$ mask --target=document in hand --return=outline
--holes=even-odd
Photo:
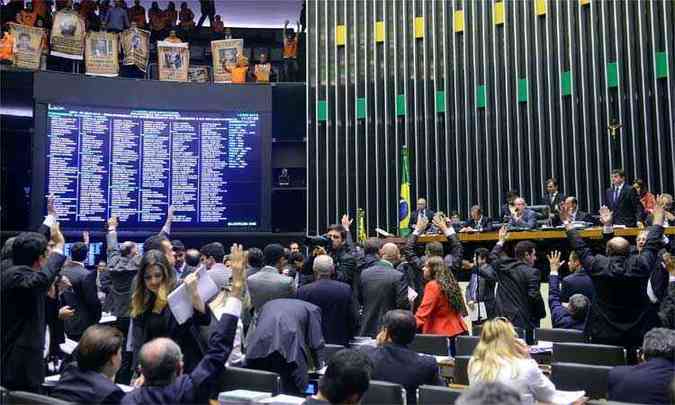
[[[179,324],[183,324],[192,316],[194,311],[191,297],[186,285],[183,283],[168,295],[168,301],[169,307],[175,318]],[[197,290],[199,295],[205,303],[212,298],[218,293],[218,288],[207,272],[206,268],[201,268],[198,272],[198,279]]]

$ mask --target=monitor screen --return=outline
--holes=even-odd
[[[250,111],[203,112],[81,106],[61,104],[47,104],[44,194],[55,196],[61,225],[65,230],[102,228],[108,217],[117,216],[124,229],[157,231],[165,221],[168,207],[173,205],[175,212],[173,229],[228,231],[257,229],[263,226],[263,133],[261,121],[269,115]]]

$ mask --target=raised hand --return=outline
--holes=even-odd
[[[247,256],[241,245],[235,244],[231,246],[230,255],[230,259],[232,271],[232,296],[237,297],[241,297],[245,289]]]
[[[112,216],[114,217],[109,218],[107,222],[108,226],[108,230],[109,232],[116,231],[116,229],[118,226],[118,219],[116,216]]]
[[[612,212],[608,207],[603,205],[599,210],[600,220],[603,225],[611,225],[612,223]]]
[[[55,198],[53,194],[50,194],[47,198],[47,209],[48,215],[51,215],[57,218],[58,214],[55,207]]]
[[[51,240],[54,244],[54,247],[63,250],[63,249],[65,242],[64,236],[60,230],[60,225],[57,221],[52,228],[51,231]]]
[[[508,231],[508,227],[505,225],[503,225],[500,229],[498,233],[499,239],[499,241],[503,243],[504,242],[510,237],[510,235]]]
[[[437,213],[433,218],[432,221],[433,225],[434,225],[442,231],[445,232],[448,228],[448,226],[445,220],[444,216]]]
[[[349,215],[348,214],[344,214],[341,219],[341,223],[343,227],[346,231],[349,231],[350,227],[353,222],[353,219],[350,219]]]
[[[416,224],[415,227],[417,231],[422,232],[427,228],[429,222],[427,218],[424,216],[419,216]]]
[[[560,267],[566,262],[562,261],[560,261],[561,256],[561,252],[556,250],[554,250],[548,255],[547,256],[549,262],[550,268],[551,273],[557,273]]]
[[[84,231],[82,235],[83,239],[83,241],[88,247],[90,244],[90,236],[88,231]]]
[[[171,204],[168,208],[167,215],[167,220],[172,220],[174,219],[175,211],[175,207],[172,205]]]
[[[560,205],[559,210],[559,214],[558,214],[560,219],[563,223],[569,220],[570,213],[569,212],[569,207],[564,203]]]
[[[653,210],[652,213],[652,224],[655,225],[663,225],[665,216],[665,211],[662,204],[657,204]]]
[[[186,277],[185,276],[184,283],[185,283],[187,288],[191,293],[196,293],[197,291],[198,279],[198,273],[200,272],[195,271],[191,273]]]

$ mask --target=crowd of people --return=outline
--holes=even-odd
[[[84,22],[87,31],[103,31],[119,33],[133,27],[150,31],[150,42],[162,41],[175,42],[190,42],[208,18],[210,27],[208,36],[210,40],[233,39],[230,27],[225,27],[221,16],[217,14],[214,0],[200,0],[201,17],[195,24],[195,14],[189,7],[188,2],[182,2],[177,10],[175,2],[169,1],[165,10],[160,8],[155,0],[147,11],[138,0],[134,0],[133,6],[129,6],[126,0],[82,0],[78,2],[67,0],[52,2],[48,0],[12,0],[7,4],[3,4],[0,23],[3,34],[0,40],[0,63],[12,64],[15,38],[10,34],[9,23],[35,27],[45,28],[41,47],[44,54],[41,69],[46,69],[46,57],[49,53],[49,33],[56,13],[62,10],[71,10],[79,14]],[[292,82],[299,80],[298,50],[299,34],[304,28],[301,21],[304,17],[303,11],[294,31],[289,28],[290,21],[285,21],[283,31],[283,63],[275,69],[269,60],[269,55],[263,53],[257,56],[258,61],[250,68],[248,58],[242,55],[237,56],[236,66],[225,68],[232,76],[232,83],[283,81]]]
[[[458,234],[484,222],[479,216],[471,225],[457,226],[440,213],[432,215],[419,204],[413,231],[402,246],[373,237],[355,244],[350,231],[353,219],[345,215],[323,235],[285,246],[273,242],[262,249],[234,245],[228,250],[217,240],[196,248],[170,237],[174,210],[169,207],[163,229],[140,244],[117,240],[121,225],[114,216],[107,222],[105,259],[92,271],[85,267],[90,237],[72,244],[67,258],[54,201],[50,197],[46,219],[36,232],[24,232],[6,241],[2,251],[2,387],[39,393],[45,377],[45,357],[61,358],[60,379],[51,395],[65,400],[83,403],[204,403],[218,394],[218,379],[227,366],[239,366],[279,373],[285,394],[304,395],[311,371],[327,366],[318,390],[306,403],[356,403],[367,390],[369,379],[399,383],[407,390],[407,403],[416,403],[416,389],[422,385],[445,385],[435,358],[419,354],[410,347],[418,332],[448,337],[448,355],[455,355],[455,338],[470,333],[466,318],[482,326],[480,340],[467,367],[471,388],[459,403],[489,403],[494,396],[504,403],[524,395],[542,402],[551,401],[556,389],[529,354],[528,347],[547,312],[540,290],[541,269],[536,267],[537,244],[526,240],[510,246],[511,227],[502,225],[492,251],[480,247],[468,261]],[[580,217],[575,205],[560,202],[554,215],[567,232],[567,242],[547,254],[550,270],[549,310],[554,328],[582,330],[590,342],[625,347],[630,366],[616,367],[609,375],[609,399],[641,403],[666,403],[675,368],[675,266],[671,242],[664,234],[664,226],[672,223],[672,196],[656,196],[647,216],[639,217],[649,225],[633,247],[628,240],[614,235],[614,225],[625,218],[619,195],[629,192],[629,185],[615,183],[607,195],[615,204],[598,212],[605,242],[602,251],[594,251],[580,235],[574,223]],[[423,254],[417,250],[418,238],[432,228],[447,236],[447,251],[439,241],[425,244]],[[170,296],[182,290],[191,304],[187,314],[172,307]],[[205,296],[199,285],[207,277],[218,287],[216,296]],[[59,345],[66,337],[78,343],[72,354],[63,354]],[[358,347],[327,356],[325,344]],[[457,280],[460,272],[470,271],[470,282],[464,293]],[[100,324],[102,312],[109,312],[117,319],[111,324]],[[114,383],[131,384],[134,388],[127,394]],[[560,273],[565,264],[572,273],[561,280]],[[559,250],[570,248],[567,264]],[[524,215],[516,200],[515,217]],[[524,341],[515,331],[524,330]]]

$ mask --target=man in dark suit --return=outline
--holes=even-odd
[[[282,381],[284,394],[304,394],[308,381],[309,360],[313,359],[313,364],[318,365],[323,361],[324,342],[321,324],[321,309],[315,305],[296,299],[278,299],[267,302],[259,311],[255,331],[247,337],[246,352],[247,367],[251,368],[275,372],[280,374]]]
[[[545,184],[546,190],[541,201],[541,205],[547,205],[549,208],[549,218],[552,220],[557,217],[558,213],[559,213],[560,205],[564,202],[565,198],[559,190],[557,180],[554,178],[549,178]]]
[[[46,320],[45,313],[47,292],[67,258],[63,255],[64,239],[56,224],[51,231],[51,241],[55,244],[49,254],[47,241],[42,234],[31,232],[25,232],[18,235],[13,244],[13,265],[1,273],[1,318],[0,333],[2,338],[0,364],[2,370],[0,384],[7,389],[38,392],[44,379],[45,368],[43,358]]]
[[[558,273],[561,264],[559,251],[553,251],[548,257],[550,267],[549,286],[549,307],[551,314],[552,324],[554,328],[584,330],[587,313],[590,306],[588,298],[581,294],[577,293],[571,296],[567,306],[563,306],[560,297],[560,279]]]
[[[468,307],[477,312],[479,316],[477,320],[471,322],[475,325],[482,324],[485,320],[494,318],[496,310],[495,294],[495,290],[497,278],[493,267],[488,263],[489,255],[489,251],[484,248],[479,248],[475,250],[473,266],[471,267],[472,271],[465,295],[465,299]],[[485,313],[480,311],[480,304],[485,305]]]
[[[440,378],[439,369],[434,357],[421,354],[409,349],[408,345],[414,340],[416,332],[416,321],[414,316],[410,311],[400,310],[387,311],[383,318],[382,326],[377,338],[378,347],[366,351],[374,366],[372,379],[385,381],[402,385],[406,391],[408,404],[417,404],[417,388],[421,385],[436,385],[441,386],[445,385]]]
[[[164,338],[154,339],[143,346],[140,353],[140,372],[143,378],[143,386],[128,393],[120,403],[127,405],[146,404],[184,404],[207,403],[214,384],[225,368],[225,364],[232,349],[242,305],[241,298],[245,290],[245,257],[241,246],[232,247],[231,261],[233,269],[231,291],[224,303],[220,302],[210,305],[215,308],[214,315],[218,320],[216,328],[210,338],[207,351],[203,358],[189,375],[182,374],[183,366],[181,348],[170,339]]]
[[[644,339],[642,347],[643,363],[633,366],[619,366],[612,369],[609,374],[608,381],[608,400],[630,403],[651,404],[666,404],[671,403],[669,389],[675,375],[675,331],[671,329],[655,328],[646,333]]]
[[[435,214],[436,213],[427,207],[427,202],[425,198],[419,198],[417,201],[416,210],[413,211],[410,217],[410,228],[414,229],[416,224],[420,217],[425,217],[430,223]]]
[[[316,281],[299,288],[297,295],[299,299],[309,302],[321,308],[321,323],[325,343],[342,345],[348,347],[356,332],[358,317],[358,310],[354,301],[351,288],[344,283],[330,279],[334,271],[333,259],[327,255],[320,255],[315,258],[313,266]]]
[[[561,302],[568,302],[570,297],[575,294],[581,294],[588,298],[592,302],[595,297],[595,289],[592,280],[587,271],[583,267],[579,258],[575,251],[571,251],[569,255],[567,264],[571,274],[562,279],[562,286],[560,296]]]
[[[497,314],[510,320],[514,326],[525,329],[529,340],[531,342],[533,330],[539,326],[540,320],[546,316],[545,306],[540,291],[540,271],[533,267],[536,260],[536,245],[530,241],[522,241],[517,243],[514,250],[516,258],[509,257],[503,253],[503,247],[509,235],[505,225],[499,232],[499,240],[490,254],[490,260],[496,274],[498,285],[496,297],[497,309]]]
[[[519,197],[514,200],[515,208],[515,212],[510,218],[508,223],[510,228],[511,227],[526,229],[535,229],[537,226],[537,220],[536,213],[528,208],[524,199]]]
[[[75,353],[76,361],[66,366],[57,385],[52,392],[51,396],[70,402],[96,404],[118,404],[126,394],[114,383],[116,373],[120,369],[122,361],[122,351],[123,337],[121,332],[115,328],[103,325],[95,325],[87,328],[80,340]]]
[[[280,273],[287,263],[284,247],[278,244],[270,244],[265,247],[263,252],[265,266],[247,279],[248,288],[251,299],[251,303],[255,311],[259,311],[266,302],[280,298],[294,298],[296,293],[293,279]]]
[[[393,309],[409,309],[408,288],[402,273],[394,268],[394,263],[400,262],[400,255],[398,247],[392,243],[384,244],[380,251],[381,260],[375,265],[365,270],[360,276],[359,300],[363,307],[363,313],[361,324],[360,335],[374,337],[380,328],[380,322],[384,314]]]
[[[72,286],[62,294],[61,301],[76,312],[73,317],[65,321],[65,331],[67,336],[74,341],[78,341],[86,329],[90,326],[96,324],[100,320],[101,314],[101,303],[97,295],[97,287],[96,283],[97,271],[90,271],[85,268],[84,262],[87,258],[88,252],[88,246],[82,242],[77,242],[72,245],[71,252],[71,259],[63,268],[61,274],[69,279]]]
[[[591,250],[574,229],[566,216],[566,210],[561,210],[561,217],[567,229],[567,239],[578,255],[594,283],[596,295],[591,307],[591,312],[586,325],[586,333],[593,343],[625,346],[632,354],[641,343],[642,339],[650,324],[651,320],[648,315],[650,304],[646,291],[649,275],[655,267],[658,259],[657,253],[662,244],[664,211],[658,204],[653,213],[655,224],[648,229],[647,241],[639,254],[630,254],[630,244],[625,238],[613,237],[607,242],[606,255],[593,255]],[[612,213],[604,206],[600,211],[601,221],[605,226],[605,232],[611,232]]]
[[[625,175],[623,171],[619,169],[614,169],[611,174],[612,187],[607,189],[605,195],[604,205],[608,207],[613,213],[613,224],[618,225],[623,225],[631,227],[635,227],[638,221],[642,216],[642,206],[640,202],[639,197],[632,187],[625,182]]]
[[[332,225],[328,228],[327,237],[331,240],[331,244],[328,248],[328,252],[334,260],[336,271],[336,280],[346,283],[354,289],[356,280],[358,280],[357,271],[357,261],[351,253],[348,241],[349,227],[350,219],[343,217],[343,224],[336,224]]]
[[[569,217],[570,221],[575,222],[585,222],[594,223],[595,221],[592,215],[588,213],[578,210],[578,203],[576,197],[570,196],[565,199],[564,204],[569,213]],[[557,224],[561,224],[559,217],[557,214],[556,218]]]
[[[470,214],[470,218],[460,230],[459,232],[475,232],[488,231],[490,227],[489,219],[482,215],[482,211],[480,205],[474,205],[471,209]]]

